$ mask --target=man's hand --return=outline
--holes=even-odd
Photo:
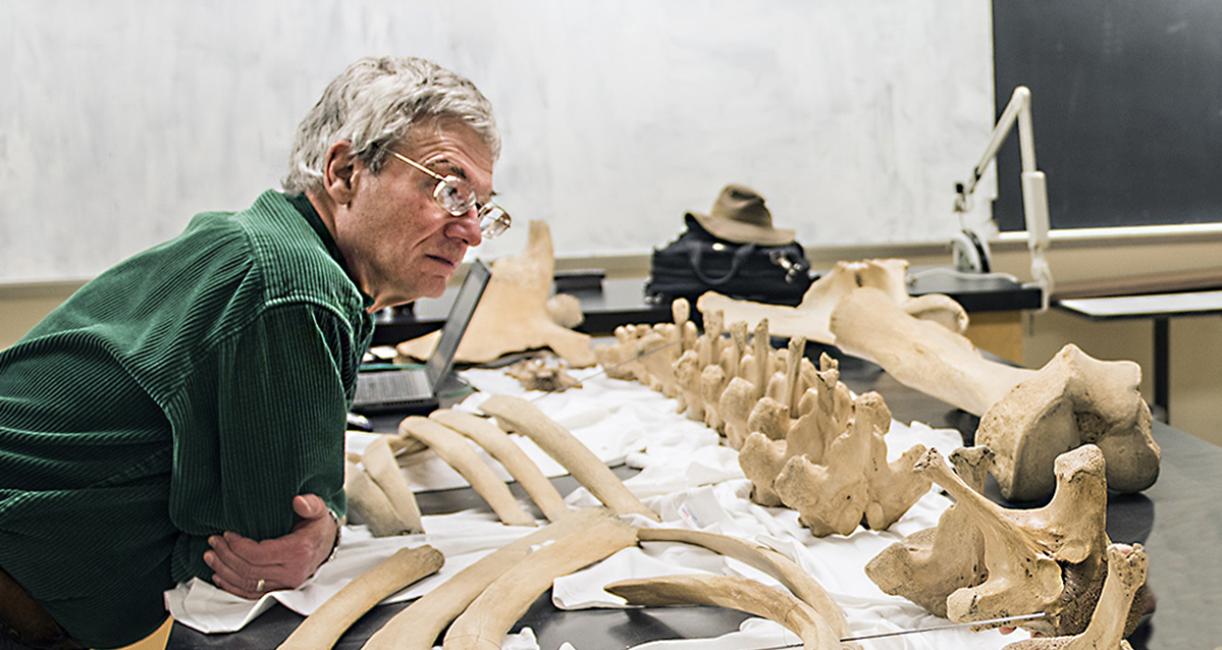
[[[214,572],[213,581],[221,589],[244,598],[255,599],[270,591],[296,588],[305,582],[329,555],[336,540],[337,525],[321,498],[313,494],[295,496],[292,505],[294,511],[301,519],[290,533],[282,537],[257,542],[230,531],[209,537],[210,550],[205,552],[204,560]]]

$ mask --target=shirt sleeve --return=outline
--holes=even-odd
[[[208,535],[230,530],[254,539],[275,538],[289,533],[297,519],[291,507],[294,495],[316,493],[339,517],[347,513],[343,487],[343,459],[346,416],[359,358],[351,328],[332,311],[310,304],[289,304],[268,309],[239,334],[219,345],[193,376],[191,416],[175,435],[176,449],[170,500],[171,518],[183,533],[174,548],[173,571],[176,581],[195,576],[211,579],[212,572],[202,560]]]

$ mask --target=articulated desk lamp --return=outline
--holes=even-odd
[[[1006,138],[1017,121],[1020,143],[1022,202],[1030,252],[1032,278],[1042,289],[1042,310],[1047,310],[1054,284],[1051,270],[1044,255],[1050,243],[1048,206],[1045,174],[1036,169],[1033,129],[1032,125],[1030,91],[1023,85],[1015,89],[1009,102],[992,132],[990,142],[968,181],[956,184],[955,212],[959,214],[962,231],[952,242],[952,251],[956,268],[961,271],[988,273],[992,269],[987,238],[966,223],[964,217],[970,208],[971,197],[989,164],[993,161]],[[995,222],[991,222],[995,233]]]

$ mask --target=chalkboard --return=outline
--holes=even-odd
[[[999,114],[1017,84],[1031,88],[1038,167],[1046,173],[1052,227],[1061,229],[1222,222],[1222,2],[1215,0],[997,0],[993,2],[996,104]],[[993,215],[1003,230],[1023,230],[1017,137],[1012,137],[998,157],[998,198]]]
[[[796,229],[801,243],[814,246],[946,241],[959,227],[952,209],[954,181],[963,179],[987,138],[993,114],[989,6],[977,0],[674,2],[639,0],[475,0],[430,2],[323,0],[299,2],[120,0],[1,0],[0,22],[0,283],[88,278],[132,254],[180,233],[193,213],[243,208],[283,176],[296,125],[331,78],[358,57],[375,53],[426,56],[472,79],[491,100],[504,141],[494,180],[500,202],[522,223],[534,218],[549,222],[558,256],[641,255],[679,234],[685,210],[708,210],[724,183],[747,183],[765,196],[779,226]],[[521,250],[527,228],[517,227],[479,251],[487,259]],[[987,218],[988,201],[980,201],[977,214]]]

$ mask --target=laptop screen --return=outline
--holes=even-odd
[[[434,391],[451,370],[456,352],[490,278],[490,270],[478,259],[471,264],[469,272],[460,288],[443,327],[438,344],[426,363],[427,378]]]

